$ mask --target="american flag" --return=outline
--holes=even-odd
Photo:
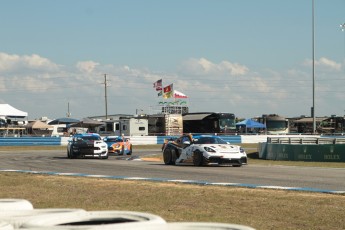
[[[155,88],[157,92],[158,91],[162,90],[162,79],[159,80],[154,83],[153,84],[153,88]]]

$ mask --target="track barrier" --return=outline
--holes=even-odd
[[[314,138],[310,137],[306,138],[289,137],[291,138],[283,137],[269,137],[266,142],[260,143],[258,148],[259,152],[259,158],[263,159],[272,160],[302,161],[325,162],[345,162],[345,138]]]

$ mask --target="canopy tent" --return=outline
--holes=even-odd
[[[245,126],[247,128],[266,128],[266,125],[255,121],[251,119],[246,119],[240,122],[236,123],[236,126]]]
[[[236,127],[243,127],[245,128],[245,132],[247,133],[247,129],[250,128],[262,128],[262,129],[266,128],[266,125],[255,121],[251,119],[246,119],[240,122],[236,123]]]
[[[37,135],[51,135],[53,131],[53,126],[47,124],[38,120],[36,121],[30,122],[27,126],[28,134],[39,136]]]
[[[51,125],[49,125],[41,121],[37,120],[32,122],[29,123],[29,125],[28,123],[26,127],[28,128],[37,129],[46,129],[53,128],[53,126]]]
[[[24,118],[28,116],[28,113],[17,109],[8,104],[0,104],[0,117],[15,118]]]
[[[48,124],[51,125],[66,124],[70,124],[79,122],[80,120],[72,118],[66,117],[65,118],[61,118],[55,119],[49,122]]]

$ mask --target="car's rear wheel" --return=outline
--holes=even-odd
[[[176,149],[171,149],[171,164],[175,165],[175,163],[177,158],[177,154]]]
[[[196,166],[202,166],[204,163],[204,158],[202,152],[198,151],[195,151],[193,154],[193,164]]]

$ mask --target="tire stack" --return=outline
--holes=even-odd
[[[193,222],[169,223],[159,216],[148,213],[127,211],[86,211],[82,209],[34,209],[32,205],[29,201],[21,199],[0,199],[0,230],[26,229],[27,230],[41,230],[45,229],[54,230],[81,230],[108,229],[139,230],[145,229],[149,230],[177,230],[200,229],[221,229],[244,230],[253,230],[253,228],[241,225],[214,223]]]

